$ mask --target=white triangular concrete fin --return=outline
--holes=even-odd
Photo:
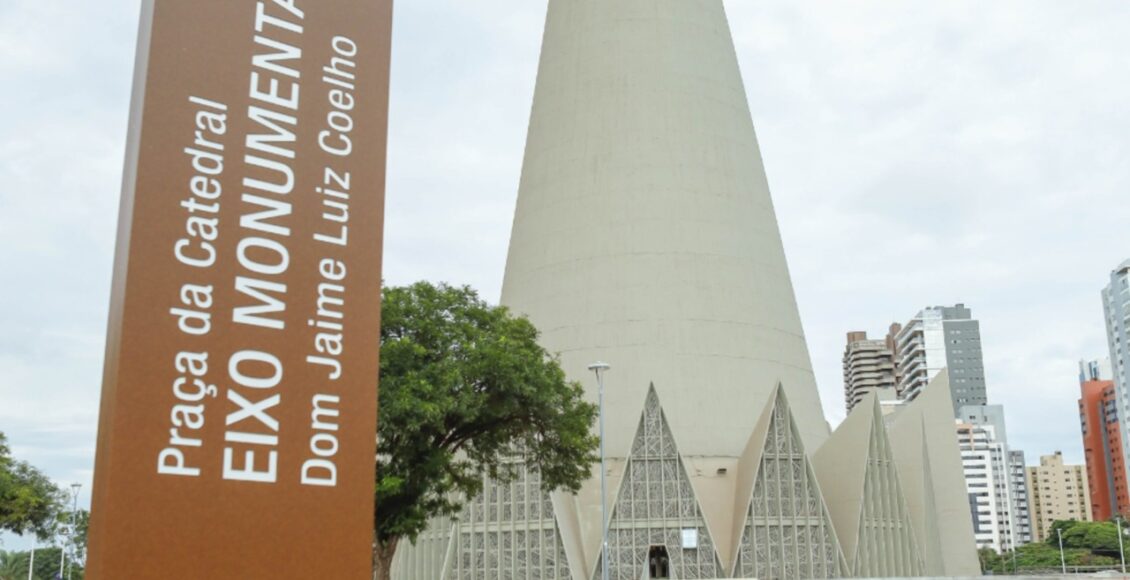
[[[677,576],[684,559],[694,558],[693,570],[715,569],[717,576],[724,576],[724,568],[683,459],[680,455],[655,389],[651,385],[611,512],[609,527],[609,559],[617,568],[644,566],[649,546],[658,545],[665,546],[671,559],[671,573]],[[693,534],[697,546],[687,549],[682,543],[687,532]],[[600,551],[598,546],[593,573],[598,573]]]
[[[863,495],[868,457],[868,445],[875,417],[875,395],[871,392],[860,402],[813,456],[813,466],[822,489],[842,549],[849,564],[854,568],[859,538],[859,527],[863,504]]]
[[[889,433],[897,466],[924,563],[926,575],[953,576],[976,575],[980,570],[965,484],[964,473],[958,445],[947,370],[941,370],[922,391],[918,397],[891,418]]]
[[[838,577],[845,573],[847,566],[816,476],[791,412],[785,390],[778,385],[770,405],[769,425],[766,430],[750,501],[741,513],[744,523],[730,575],[738,577],[779,577],[783,578]],[[792,542],[770,540],[773,535],[791,536]],[[811,556],[818,553],[824,555],[822,560]]]

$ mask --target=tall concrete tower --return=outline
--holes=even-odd
[[[599,359],[613,365],[604,378],[608,501],[608,560],[612,579],[760,577],[764,578],[833,577],[851,573],[810,458],[829,439],[772,202],[722,0],[549,0],[547,21],[501,301],[536,324],[544,347],[557,354],[568,377],[585,385],[590,399],[597,401],[597,383],[586,367]],[[457,521],[440,521],[398,565],[398,578],[544,578],[586,580],[600,577],[602,521],[599,468],[592,478],[576,496],[557,492],[546,501],[536,491],[537,473],[524,470],[514,483],[489,483]],[[837,445],[849,449],[886,434],[867,425],[843,436]]]
[[[586,365],[601,358],[614,366],[607,379],[608,450],[612,456],[627,456],[645,393],[653,383],[669,414],[672,430],[685,455],[737,457],[777,381],[784,385],[805,444],[815,449],[828,435],[742,80],[721,0],[551,0],[501,301],[541,329],[543,346],[560,354],[566,374],[596,389]]]
[[[709,522],[733,519],[731,500],[710,505],[719,488],[734,486],[737,461],[778,383],[783,385],[805,448],[815,450],[828,436],[779,231],[732,39],[721,0],[550,0],[549,9],[501,301],[541,329],[541,344],[558,354],[569,378],[583,382],[595,402],[596,384],[586,365],[601,359],[613,365],[605,380],[606,451],[613,465],[611,476],[618,480],[632,448],[645,396],[653,385],[683,459]],[[584,500],[580,507],[586,545],[599,536],[599,515]],[[712,533],[716,545],[728,542],[728,525]]]

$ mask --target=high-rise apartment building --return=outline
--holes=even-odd
[[[960,303],[952,307],[938,306],[925,308],[899,330],[894,340],[897,361],[898,391],[900,399],[911,400],[917,397],[923,386],[943,368],[949,368],[952,401],[955,411],[966,405],[984,405],[987,401],[979,322],[972,318],[971,310]]]
[[[896,398],[896,380],[894,354],[889,340],[869,340],[866,332],[855,331],[847,333],[847,344],[843,357],[844,392],[846,409],[848,413],[869,393],[874,392],[880,400],[891,400]]]
[[[895,363],[895,378],[898,402],[903,403],[917,399],[924,385],[944,369],[948,371],[951,401],[955,412],[973,524],[978,545],[999,551],[1008,550],[1031,541],[1031,524],[1023,452],[1008,447],[1003,408],[999,405],[988,405],[979,322],[963,303],[952,306],[937,306],[924,308],[905,324],[892,324],[885,343],[892,352]]]
[[[1089,488],[1091,517],[1096,521],[1108,521],[1115,513],[1130,514],[1130,492],[1127,485],[1125,460],[1115,385],[1111,378],[1109,361],[1089,361],[1080,363],[1080,388],[1079,411]]]
[[[1122,474],[1124,478],[1130,477],[1130,418],[1130,258],[1122,263],[1110,273],[1109,284],[1101,291],[1110,357],[1111,373],[1115,389],[1124,468]]]
[[[1017,545],[1022,545],[1032,542],[1031,513],[1026,481],[1026,464],[1024,450],[1015,449],[1009,449],[1009,484],[1013,502],[1013,526]]]
[[[990,425],[977,425],[958,422],[957,431],[977,548],[990,548],[999,553],[1013,548],[1013,542],[1008,481],[1009,477],[1007,447],[997,440],[994,427]]]
[[[1024,451],[1012,447],[1008,442],[1003,405],[969,405],[958,410],[959,424],[988,425],[993,427],[993,435],[998,443],[1004,446],[1008,475],[1007,490],[1009,495],[1008,500],[1010,507],[1008,511],[1011,519],[1009,525],[1016,545],[1022,545],[1032,541],[1029,501],[1026,480],[1026,464]],[[999,501],[1005,501],[1002,495]]]
[[[1023,452],[1013,453],[1008,446],[1003,409],[1001,405],[970,405],[958,409],[957,432],[976,540],[979,548],[989,547],[998,552],[1007,551],[1030,541],[1030,535],[1027,492],[1021,493],[1019,489],[1024,487],[1023,481],[1017,482],[1018,469],[1023,480]]]
[[[1082,465],[1064,465],[1061,452],[1057,451],[1053,454],[1040,457],[1040,465],[1027,468],[1029,499],[1032,511],[1033,531],[1033,541],[1041,541],[1046,539],[1053,523],[1058,520],[1091,521],[1090,498],[1086,471]]]

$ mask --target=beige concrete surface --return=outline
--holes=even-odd
[[[907,501],[916,537],[922,547],[926,575],[975,575],[980,571],[962,465],[954,425],[952,403],[950,398],[948,373],[943,370],[923,390],[916,400],[888,417],[889,434],[900,479]]]

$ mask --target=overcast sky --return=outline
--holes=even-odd
[[[826,413],[834,424],[844,416],[840,362],[846,331],[859,329],[881,337],[891,321],[905,322],[924,306],[965,302],[981,321],[990,402],[1005,404],[1011,445],[1026,450],[1029,463],[1060,448],[1071,462],[1082,462],[1077,406],[1077,360],[1107,355],[1099,293],[1113,268],[1130,254],[1130,2],[1006,0],[971,2],[727,0],[727,7]],[[108,299],[139,0],[0,0],[0,373],[0,431],[6,432],[16,456],[38,465],[62,483],[82,482],[84,505],[89,497]],[[396,11],[392,86],[385,280],[396,285],[423,279],[471,285],[492,303],[498,299],[532,96],[546,0],[398,0]]]

